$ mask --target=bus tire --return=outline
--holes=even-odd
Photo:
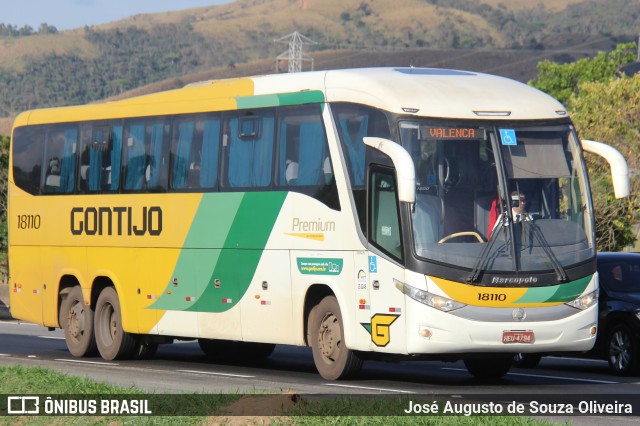
[[[94,326],[96,342],[100,355],[106,360],[125,359],[133,357],[137,348],[136,340],[130,333],[124,332],[122,327],[121,312],[117,293],[113,287],[106,287],[99,295],[96,305]]]
[[[68,350],[73,356],[80,357],[85,357],[97,355],[97,349],[94,331],[94,312],[90,305],[85,305],[84,298],[80,286],[74,286],[62,303],[60,311],[60,325],[64,331],[65,340]]]
[[[326,296],[309,312],[307,338],[312,350],[314,362],[320,375],[327,380],[345,379],[353,376],[359,372],[363,362],[356,352],[347,348],[344,341],[344,327],[339,305],[335,296]]]
[[[485,358],[475,358],[465,359],[464,363],[469,373],[478,379],[498,379],[507,374],[511,367],[513,359],[513,356],[507,357]]]

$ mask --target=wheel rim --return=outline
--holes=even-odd
[[[84,310],[84,306],[78,301],[76,301],[71,308],[68,313],[68,328],[70,336],[75,339],[79,341],[85,331]]]
[[[324,360],[328,362],[335,362],[338,357],[340,352],[341,336],[341,328],[337,317],[333,313],[329,312],[324,317],[320,324],[319,331],[318,340],[320,352]]]
[[[625,370],[628,366],[631,360],[631,355],[630,350],[631,342],[629,337],[623,330],[618,330],[611,337],[609,349],[609,355],[611,364],[616,370],[621,371]]]
[[[106,302],[102,311],[101,319],[102,339],[106,346],[111,346],[115,340],[117,333],[117,322],[115,316],[115,311],[112,305]]]

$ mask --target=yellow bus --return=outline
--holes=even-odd
[[[109,103],[28,111],[17,117],[12,134],[9,192],[10,308],[15,318],[63,330],[69,351],[78,358],[98,354],[106,360],[151,357],[159,344],[194,338],[211,358],[268,357],[277,344],[311,346],[317,371],[327,380],[354,376],[365,359],[461,359],[475,377],[500,377],[508,372],[513,353],[590,350],[596,336],[598,283],[595,265],[594,217],[582,149],[601,152],[614,166],[617,197],[628,194],[626,163],[616,151],[599,142],[580,142],[563,105],[527,85],[507,79],[468,71],[409,68],[372,68],[263,76],[196,83],[180,89]]]

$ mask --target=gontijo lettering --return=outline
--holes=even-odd
[[[162,223],[163,215],[162,210],[159,206],[143,207],[140,209],[128,206],[116,207],[75,207],[70,210],[70,227],[72,235],[112,235],[143,236],[147,234],[151,236],[159,236],[162,232]]]

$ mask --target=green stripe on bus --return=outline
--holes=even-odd
[[[525,294],[519,299],[513,303],[534,303],[555,302],[564,303],[575,299],[582,294],[592,278],[592,276],[588,276],[568,283],[565,283],[554,286],[529,288]]]
[[[244,109],[270,107],[292,105],[296,105],[312,103],[322,103],[325,101],[324,94],[320,91],[305,91],[303,92],[277,94],[259,95],[254,96],[240,97],[236,98],[238,109]]]
[[[286,197],[287,192],[269,192],[246,193],[236,215],[225,243],[225,247],[212,273],[204,292],[189,310],[199,312],[224,312],[238,303],[246,292],[252,280],[263,252]]]
[[[286,192],[232,193],[204,194],[174,271],[173,275],[169,278],[164,292],[151,309],[206,312],[224,312],[237,304],[248,288],[250,284],[269,237],[286,197]]]

